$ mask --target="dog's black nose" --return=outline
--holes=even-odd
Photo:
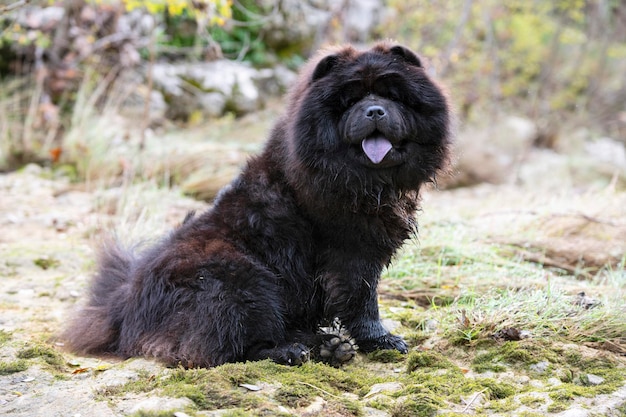
[[[386,111],[385,110],[382,106],[377,105],[373,105],[368,107],[365,111],[365,117],[372,120],[380,119],[386,115]]]

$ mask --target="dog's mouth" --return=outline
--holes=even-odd
[[[397,149],[388,138],[379,132],[376,132],[363,140],[362,139],[361,146],[363,152],[367,158],[368,165],[375,167],[383,168],[398,165],[402,162],[397,159]]]

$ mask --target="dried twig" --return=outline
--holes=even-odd
[[[156,54],[155,50],[156,46],[156,36],[154,28],[153,28],[150,34],[150,40],[148,49],[149,51],[149,58],[147,70],[147,87],[142,118],[139,149],[143,150],[145,146],[146,134],[150,120],[150,116],[151,94],[153,90],[154,83],[153,79],[154,77],[154,65],[156,58]]]
[[[319,391],[324,394],[334,398],[336,399],[340,399],[342,398],[329,392],[321,388],[309,383],[302,381],[295,381],[298,383],[309,387]]]
[[[588,279],[592,278],[592,274],[566,263],[557,260],[544,254],[530,251],[525,249],[520,245],[516,244],[512,244],[512,246],[516,246],[518,255],[522,257],[526,261],[536,263],[545,267],[558,268],[574,276],[578,275]]]
[[[476,399],[486,391],[487,391],[487,388],[484,389],[476,393],[471,400],[467,403],[465,408],[460,412],[462,413],[466,413],[474,402],[476,401]]]
[[[451,62],[453,53],[458,46],[460,40],[462,36],[464,30],[470,18],[472,7],[473,0],[466,0],[465,2],[460,20],[455,30],[455,33],[452,39],[448,44],[443,54],[443,67],[441,70],[441,74],[442,76],[447,73]]]
[[[31,1],[29,0],[19,0],[14,3],[2,6],[0,6],[0,15],[10,12],[20,7],[27,5]]]

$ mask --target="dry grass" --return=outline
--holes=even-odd
[[[523,330],[532,338],[550,338],[575,342],[593,342],[595,347],[626,353],[626,271],[626,248],[623,237],[626,232],[626,194],[609,189],[580,193],[566,192],[556,195],[550,190],[502,186],[484,186],[479,189],[429,193],[425,198],[419,243],[410,244],[390,268],[382,285],[383,295],[389,298],[413,301],[429,310],[422,314],[424,321],[436,320],[437,330],[448,337],[456,336],[469,342],[493,335],[508,328]]]

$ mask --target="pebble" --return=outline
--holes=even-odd
[[[588,385],[598,385],[602,384],[605,380],[605,379],[599,376],[591,374],[587,374],[587,381]]]
[[[557,386],[562,384],[561,380],[560,380],[557,378],[552,377],[547,380],[548,384],[552,386]]]
[[[303,411],[304,414],[317,414],[322,413],[327,402],[321,397],[316,397],[312,402],[311,404],[306,407]]]
[[[541,374],[545,373],[549,366],[549,362],[545,361],[542,361],[537,363],[530,365],[529,369],[534,372]]]
[[[131,408],[130,414],[149,411],[154,411],[182,409],[189,407],[193,407],[193,402],[187,398],[175,398],[153,397],[141,401]]]
[[[555,415],[558,417],[588,417],[589,415],[589,410],[587,410],[580,408],[572,408]]]
[[[379,393],[385,392],[386,393],[394,393],[399,391],[403,389],[403,385],[398,382],[389,382],[385,383],[378,383],[373,385],[370,390],[364,397],[367,398]]]

